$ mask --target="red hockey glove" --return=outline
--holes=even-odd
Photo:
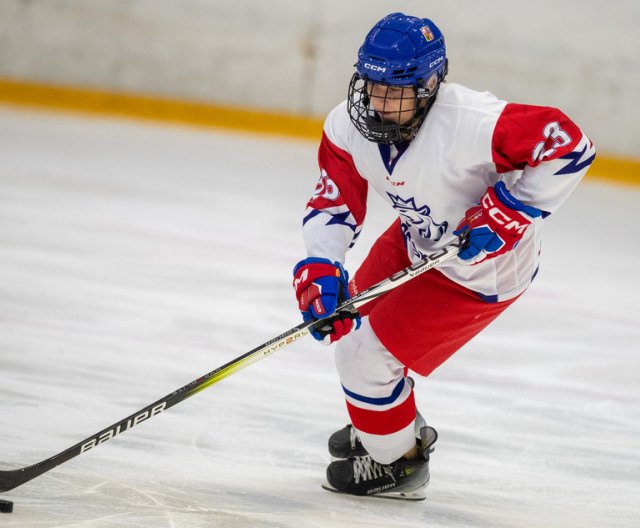
[[[481,199],[480,204],[469,209],[453,234],[458,236],[468,232],[468,244],[458,253],[459,258],[472,264],[478,263],[505,253],[516,247],[533,219],[542,215],[542,211],[522,203],[510,194],[503,182],[499,182],[493,187],[489,187]]]
[[[323,323],[310,327],[310,332],[316,339],[328,344],[333,343],[351,331],[354,327],[354,320],[356,330],[360,325],[360,316],[356,310],[334,313],[339,305],[350,298],[348,290],[348,274],[340,263],[321,258],[310,257],[299,262],[293,270],[294,277],[293,284],[304,321],[315,320],[323,320]]]

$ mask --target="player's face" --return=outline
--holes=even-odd
[[[368,94],[373,108],[378,114],[383,121],[388,121],[402,125],[409,123],[414,116],[415,108],[415,91],[413,87],[392,86],[370,83],[367,87]]]

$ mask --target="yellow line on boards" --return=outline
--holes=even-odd
[[[634,185],[640,185],[640,160],[636,159],[627,158],[597,154],[593,164],[587,173],[587,177],[592,178],[601,179],[613,182]]]
[[[86,113],[129,117],[148,120],[179,123],[210,127],[218,127],[235,130],[319,140],[321,136],[323,121],[317,118],[265,111],[156,97],[71,87],[46,85],[0,78],[0,102],[25,106]]]
[[[156,121],[169,122],[208,127],[215,127],[255,133],[319,140],[321,136],[323,120],[319,118],[288,114],[275,111],[266,111],[134,94],[112,92],[99,90],[43,84],[0,78],[0,103],[85,113],[119,116]],[[640,185],[640,160],[598,153],[595,161],[588,173],[588,177],[626,184]]]

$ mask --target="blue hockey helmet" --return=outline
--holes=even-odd
[[[392,13],[381,20],[371,29],[359,50],[355,73],[352,78],[349,89],[348,106],[351,119],[355,126],[367,139],[380,143],[392,143],[413,138],[423,121],[448,70],[444,37],[436,25],[429,19],[410,16],[400,13]],[[407,100],[405,108],[411,107],[415,112],[411,119],[403,118],[394,119],[386,111],[383,119],[372,105],[371,85],[377,85],[413,88],[405,91],[413,93],[413,108]]]

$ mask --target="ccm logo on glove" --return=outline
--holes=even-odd
[[[516,247],[533,219],[542,215],[542,211],[531,206],[525,205],[510,194],[503,182],[499,182],[493,187],[489,187],[481,199],[480,204],[467,210],[465,217],[459,224],[454,234],[459,236],[468,232],[468,244],[458,253],[459,258],[472,264],[476,264],[485,260],[505,253]]]
[[[494,221],[500,225],[504,226],[504,229],[511,231],[514,230],[521,235],[522,235],[531,222],[527,219],[522,219],[522,215],[518,215],[521,219],[519,222],[517,218],[512,217],[516,215],[509,216],[507,212],[496,205],[493,199],[492,195],[495,196],[493,189],[489,189],[482,198],[482,207]]]

